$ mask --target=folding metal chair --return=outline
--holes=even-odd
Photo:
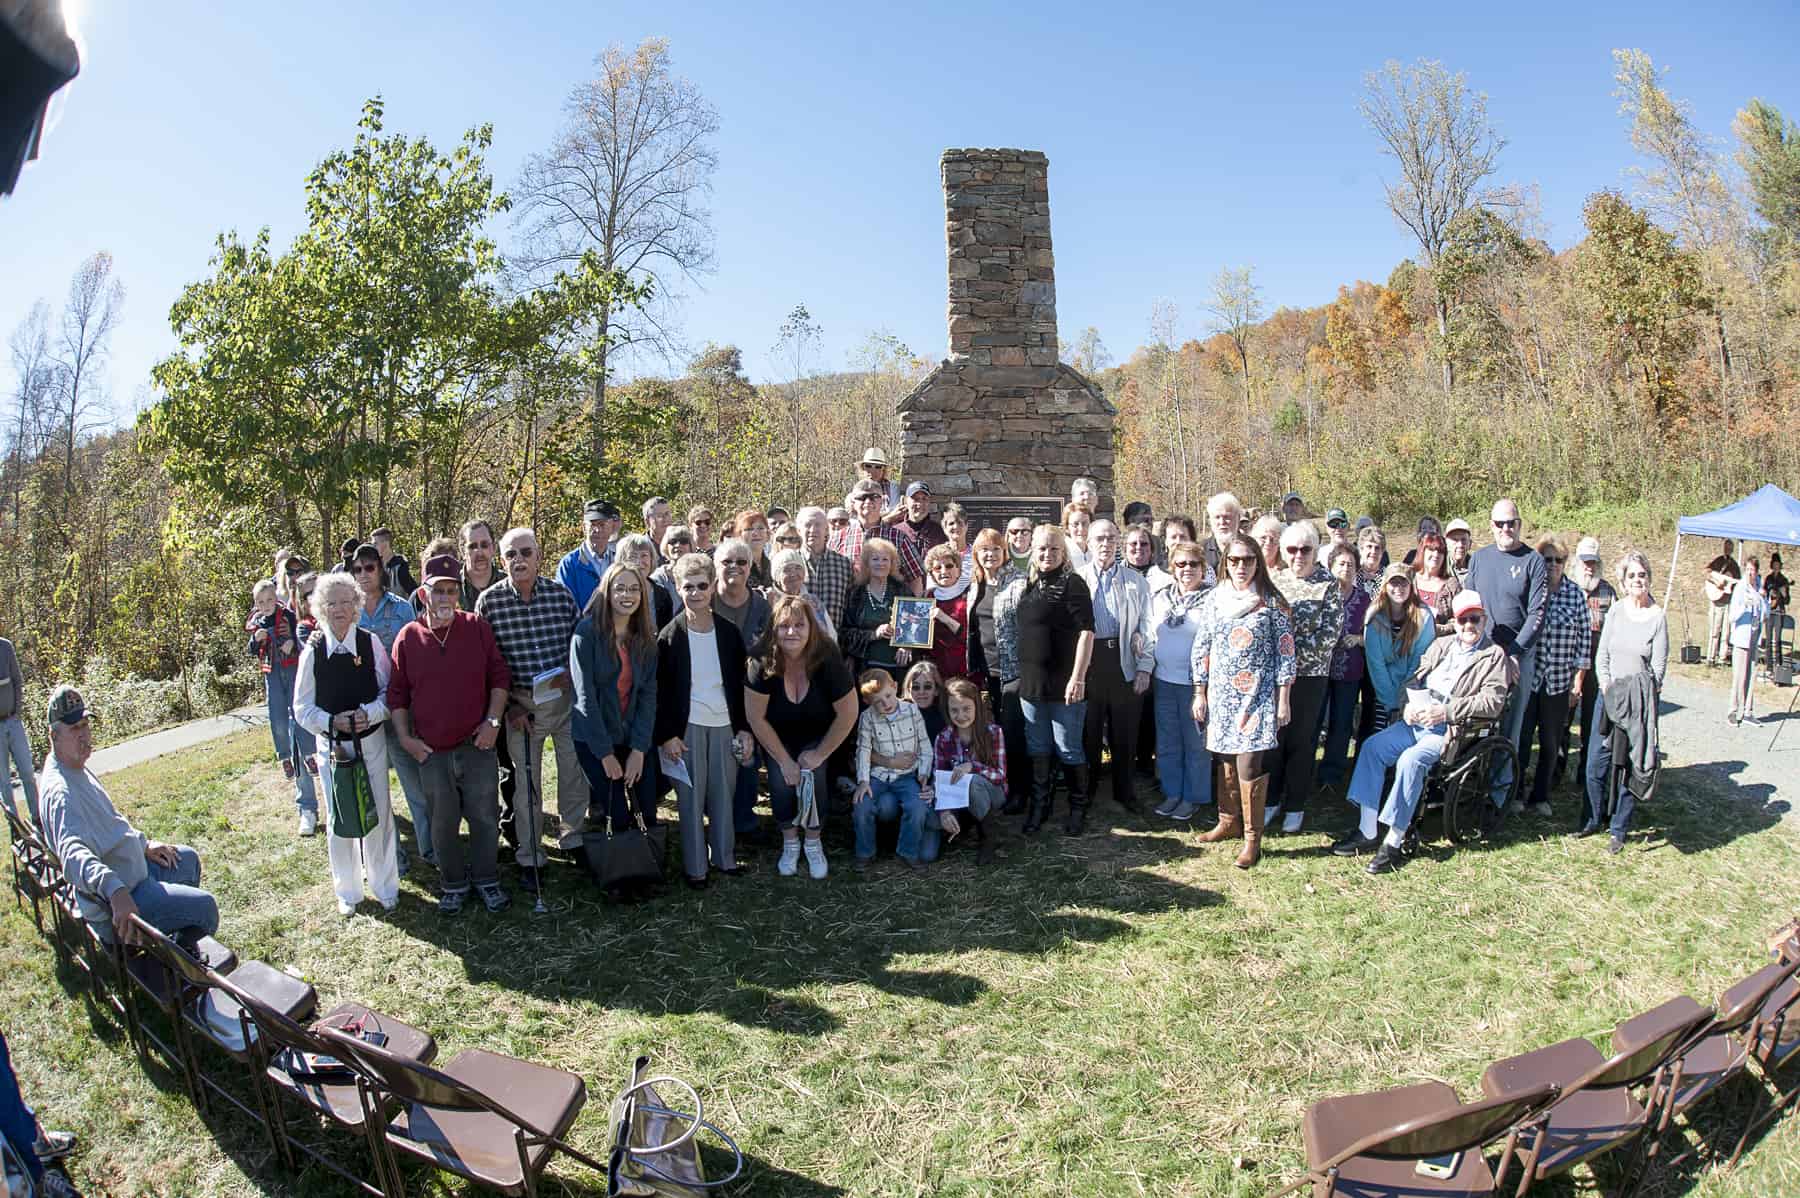
[[[269,1094],[267,1105],[275,1121],[275,1136],[286,1167],[296,1169],[294,1149],[376,1198],[383,1194],[382,1188],[343,1168],[326,1154],[290,1133],[283,1103],[284,1098],[312,1114],[323,1126],[334,1126],[355,1134],[369,1144],[358,1080],[374,1081],[356,1058],[344,1056],[316,1030],[327,1027],[353,1036],[376,1032],[385,1037],[388,1052],[427,1065],[436,1057],[437,1044],[430,1034],[356,1003],[342,1003],[309,1028],[270,1008],[254,996],[240,991],[233,996],[248,1012],[258,1032],[257,1041],[263,1064],[260,1079]],[[337,1061],[341,1069],[319,1069],[321,1057]],[[379,1157],[372,1158],[374,1175],[379,1179],[385,1175]],[[383,1119],[394,1114],[392,1101],[381,1110]]]
[[[1713,1011],[1679,997],[1618,1026],[1626,1041],[1607,1058],[1586,1038],[1576,1038],[1494,1063],[1482,1074],[1482,1092],[1494,1097],[1516,1095],[1554,1084],[1561,1092],[1545,1113],[1541,1126],[1523,1136],[1513,1150],[1525,1168],[1518,1194],[1524,1195],[1532,1184],[1632,1142],[1649,1124],[1656,1110],[1637,1099],[1635,1091],[1651,1086],[1650,1101],[1658,1102],[1663,1073],[1676,1052],[1712,1019]],[[1633,1167],[1628,1167],[1628,1189]]]
[[[1302,1126],[1308,1162],[1308,1175],[1271,1196],[1277,1198],[1310,1185],[1315,1198],[1329,1198],[1340,1193],[1361,1198],[1402,1198],[1408,1196],[1492,1195],[1504,1183],[1521,1132],[1534,1127],[1560,1092],[1552,1083],[1464,1105],[1451,1087],[1437,1081],[1390,1090],[1326,1098],[1309,1106]],[[1500,1175],[1493,1174],[1481,1150],[1504,1137]]]
[[[31,903],[34,923],[41,935],[45,930],[41,904],[52,897],[52,886],[45,845],[10,805],[0,802],[9,829],[12,882],[16,907],[28,899]]]
[[[260,1124],[276,1148],[273,1121],[267,1111],[257,1063],[256,1032],[249,1015],[235,996],[247,993],[290,1019],[305,1019],[316,1009],[317,996],[313,986],[257,960],[240,964],[227,976],[216,972],[142,919],[132,916],[133,924],[149,955],[166,971],[173,999],[176,1046],[184,1064],[197,1107],[205,1114],[209,1109],[209,1090]],[[197,1042],[205,1042],[241,1067],[258,1105],[255,1109],[240,1100],[223,1082],[203,1069]]]
[[[316,1033],[364,1066],[369,1076],[358,1081],[372,1150],[377,1154],[389,1198],[403,1198],[404,1186],[396,1155],[403,1155],[467,1179],[502,1194],[536,1197],[539,1176],[558,1151],[604,1174],[608,1166],[562,1140],[584,1104],[587,1089],[577,1074],[482,1050],[463,1051],[439,1069],[410,1060],[328,1027],[319,1027]],[[390,1117],[385,1113],[397,1099],[398,1111]]]

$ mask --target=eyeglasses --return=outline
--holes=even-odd
[[[1228,563],[1232,565],[1243,566],[1254,566],[1258,560],[1255,556],[1233,555],[1227,558]]]
[[[1544,555],[1545,564],[1564,564],[1566,561],[1566,557],[1558,556]]]
[[[849,521],[848,517],[832,517],[828,522],[831,527],[843,527],[848,525]]]
[[[749,564],[748,559],[730,558],[730,559],[720,559],[720,565],[729,568],[733,567],[740,568],[746,568]]]
[[[1312,552],[1312,548],[1306,545],[1285,546],[1284,551],[1291,555],[1301,555]]]
[[[1499,529],[1516,528],[1521,524],[1521,520],[1517,518],[1503,520],[1497,519],[1492,521],[1493,527]]]
[[[1627,580],[1647,580],[1649,576],[1648,572],[1638,571],[1628,571],[1622,576]]]
[[[536,551],[534,547],[524,546],[506,549],[503,554],[506,560],[526,559],[534,556]]]
[[[692,594],[704,592],[710,588],[711,583],[707,582],[684,582],[680,584],[680,590],[684,593]]]

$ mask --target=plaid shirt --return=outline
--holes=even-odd
[[[932,783],[934,762],[933,744],[922,714],[912,700],[902,699],[892,716],[883,716],[872,705],[865,708],[859,720],[856,754],[858,782],[867,782],[872,778],[892,782],[910,772],[916,775],[922,787]],[[915,755],[914,765],[908,770],[871,766],[872,754],[878,754],[891,758],[910,753]]]
[[[947,538],[936,520],[928,519],[922,528],[915,529],[905,520],[891,526],[889,539],[895,544],[900,559],[898,573],[908,584],[926,578],[925,557],[935,545],[947,543]]]
[[[966,762],[971,766],[971,772],[985,778],[1003,791],[1006,785],[1007,765],[1004,737],[998,725],[989,723],[988,734],[996,760],[993,766],[976,761],[954,727],[946,726],[937,736],[934,747],[936,769],[949,771]]]
[[[844,621],[844,608],[853,573],[850,559],[828,548],[815,555],[808,553],[809,578],[806,589],[821,605],[834,628],[841,627]]]
[[[570,648],[579,614],[572,592],[551,578],[537,577],[529,604],[522,599],[509,576],[484,590],[476,602],[476,613],[491,623],[498,645],[516,687],[529,687],[534,676],[553,669],[568,669]]]
[[[1554,695],[1569,691],[1574,671],[1589,657],[1591,637],[1587,596],[1571,579],[1564,577],[1547,601],[1543,627],[1537,642],[1537,660],[1534,692]]]
[[[854,516],[844,528],[832,531],[828,537],[828,549],[839,554],[852,564],[853,570],[860,562],[863,543],[869,535],[857,519]],[[878,529],[876,535],[881,535],[885,530]]]

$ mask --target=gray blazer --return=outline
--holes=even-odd
[[[1119,616],[1120,632],[1119,659],[1121,672],[1128,681],[1137,673],[1152,673],[1155,665],[1154,649],[1150,637],[1150,589],[1143,575],[1127,566],[1115,571],[1111,581],[1110,607]],[[1100,571],[1090,562],[1077,571],[1098,601]]]

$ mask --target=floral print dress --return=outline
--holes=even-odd
[[[1292,684],[1297,674],[1295,642],[1290,622],[1285,613],[1263,602],[1238,616],[1222,616],[1214,601],[1230,589],[1228,585],[1209,593],[1209,601],[1201,605],[1201,616],[1192,651],[1193,681],[1208,688],[1207,748],[1214,753],[1237,754],[1276,749],[1279,729],[1277,721],[1278,687]]]

